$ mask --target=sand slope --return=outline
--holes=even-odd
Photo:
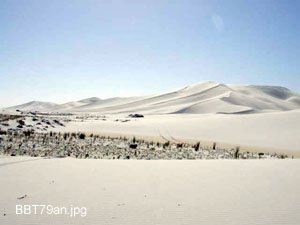
[[[32,110],[37,111],[42,111],[46,109],[49,109],[53,107],[55,107],[59,104],[52,103],[50,102],[33,101],[20,105],[7,108],[7,110],[19,110],[28,111]]]
[[[56,131],[69,132],[76,132],[78,131],[92,133],[130,135],[141,136],[162,137],[166,140],[181,142],[179,141],[183,140],[206,141],[233,144],[232,148],[238,145],[243,145],[256,148],[257,147],[269,148],[268,151],[275,152],[288,153],[300,157],[300,141],[299,137],[300,131],[300,110],[294,110],[290,111],[254,114],[244,114],[240,115],[232,114],[183,114],[161,115],[148,115],[141,119],[134,119],[126,123],[120,122],[116,122],[115,119],[123,118],[118,115],[109,116],[106,121],[98,120],[92,120],[81,122],[70,122],[66,127],[62,127],[55,129]]]
[[[92,98],[81,100],[77,102],[73,102],[57,105],[59,104],[42,103],[36,104],[28,103],[21,105],[8,108],[10,110],[14,110],[18,109],[27,110],[53,111],[84,112],[96,112],[104,114],[119,113],[132,113],[137,112],[147,114],[193,114],[216,113],[255,113],[273,111],[286,111],[300,108],[300,95],[289,90],[283,87],[269,86],[239,85],[227,85],[214,82],[204,82],[185,87],[176,91],[156,95],[136,97],[126,98],[112,98],[103,100],[98,98]]]
[[[203,224],[208,225],[255,225],[259,224],[270,225],[298,225],[300,221],[300,160],[256,160],[180,161],[122,161],[63,159],[39,159],[32,161],[32,158],[15,157],[6,159],[0,158],[0,183],[1,187],[0,200],[0,224],[7,225],[29,224],[33,225],[46,224],[68,224],[145,225],[155,224],[160,225],[178,224],[193,225]],[[65,215],[31,215],[15,215],[15,204],[50,204],[54,206],[74,206],[87,207],[87,217],[70,218]],[[16,199],[26,193],[27,197],[21,200]]]

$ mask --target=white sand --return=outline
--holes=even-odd
[[[112,115],[106,121],[96,120],[81,122],[74,122],[68,123],[66,127],[57,129],[57,131],[89,132],[107,134],[114,134],[159,137],[172,141],[189,140],[224,143],[232,144],[233,147],[239,145],[255,149],[265,148],[269,151],[274,152],[288,153],[300,156],[300,141],[299,137],[300,131],[300,110],[294,110],[292,111],[242,115],[206,114],[184,114],[154,115],[146,115],[145,118],[137,119],[131,119],[132,121],[123,123],[113,121],[118,118],[124,118],[124,116]]]
[[[112,113],[132,113],[137,112],[147,114],[166,114],[170,113],[181,114],[194,114],[217,113],[259,113],[269,111],[284,111],[296,109],[300,109],[300,95],[282,87],[272,86],[236,85],[227,85],[214,82],[205,82],[188,86],[178,90],[149,96],[145,96],[126,98],[112,98],[103,100],[95,97],[78,101],[61,104],[57,104],[45,102],[31,102],[9,108],[9,110],[14,110],[18,109],[23,110],[56,111],[78,112],[93,112],[109,114]]]
[[[209,142],[217,142],[235,147],[240,144],[246,148],[253,148],[258,149],[265,148],[269,151],[283,153],[300,156],[300,95],[283,87],[271,86],[265,86],[221,84],[214,82],[197,83],[175,91],[148,96],[125,98],[112,98],[103,100],[98,98],[91,98],[63,104],[55,104],[39,102],[32,102],[10,108],[8,110],[38,110],[48,112],[66,112],[77,113],[114,115],[113,118],[120,118],[131,113],[143,113],[146,118],[124,123],[110,121],[93,121],[81,123],[69,123],[63,131],[81,131],[97,133],[112,133],[126,135],[161,137],[167,140],[174,140],[185,139]]]
[[[48,159],[17,157],[9,158],[0,158],[0,224],[6,225],[23,224],[37,225],[44,224],[114,224],[119,225],[162,224],[166,225],[173,224],[196,224],[215,225],[219,224],[256,225],[260,224],[269,225],[296,225],[300,224],[300,160],[261,160],[187,161],[121,161],[62,159]],[[34,215],[15,215],[15,204],[51,204],[55,206],[76,206],[87,207],[87,217],[70,218],[63,215]],[[16,198],[27,194],[26,198],[20,200]]]

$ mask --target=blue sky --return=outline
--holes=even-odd
[[[300,26],[300,1],[282,0],[257,0],[241,1],[235,0],[205,1],[197,0],[193,1],[135,0],[81,0],[43,0],[0,0],[0,107],[22,103],[33,100],[64,102],[95,96],[103,98],[118,96],[130,96],[160,92],[198,82],[209,80],[225,83],[234,83],[278,85],[287,87],[300,93]]]

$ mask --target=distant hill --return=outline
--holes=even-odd
[[[10,110],[16,110],[31,111],[29,110],[41,111],[52,108],[52,107],[56,107],[58,104],[53,103],[49,102],[36,101],[32,101],[21,105],[13,106],[5,109]]]
[[[159,114],[181,114],[185,113],[194,114],[217,113],[234,114],[259,113],[273,111],[284,111],[300,109],[300,95],[284,87],[272,86],[244,85],[222,84],[210,81],[196,84],[185,87],[176,91],[169,92],[162,94],[147,96],[123,98],[116,98],[102,99],[94,97],[77,101],[60,104],[34,101],[20,105],[7,108],[7,110],[41,111],[44,112],[98,112],[102,114],[117,113],[130,113]]]

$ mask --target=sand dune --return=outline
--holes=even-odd
[[[43,111],[47,109],[51,109],[53,106],[54,108],[58,106],[58,104],[49,102],[33,101],[32,101],[21,105],[20,105],[7,108],[7,110],[19,110],[28,111],[32,110],[39,111]]]
[[[91,98],[69,103],[61,104],[38,102],[32,102],[21,105],[8,108],[8,110],[14,110],[18,109],[25,110],[30,110],[66,112],[96,112],[104,114],[119,113],[132,113],[137,112],[147,114],[195,114],[218,113],[257,113],[273,111],[286,111],[300,108],[300,95],[289,90],[283,87],[269,86],[239,85],[227,85],[214,82],[203,82],[205,83],[194,84],[175,91],[162,94],[147,96],[124,98],[113,98],[107,99]]]
[[[108,116],[108,120],[95,120],[91,118],[86,121],[68,123],[66,127],[58,127],[59,131],[103,133],[112,133],[132,135],[157,137],[162,136],[166,137],[170,136],[176,139],[185,139],[233,144],[235,146],[240,145],[269,148],[273,151],[284,152],[298,156],[300,155],[299,143],[300,123],[300,95],[283,87],[271,86],[224,84],[213,82],[205,82],[192,85],[173,91],[148,96],[102,99],[94,97],[78,101],[61,104],[38,102],[32,102],[8,108],[8,110],[28,110],[50,112],[67,112],[83,114],[95,114]],[[142,120],[119,123],[115,121],[121,118],[125,120],[129,113],[141,113],[146,116]]]

